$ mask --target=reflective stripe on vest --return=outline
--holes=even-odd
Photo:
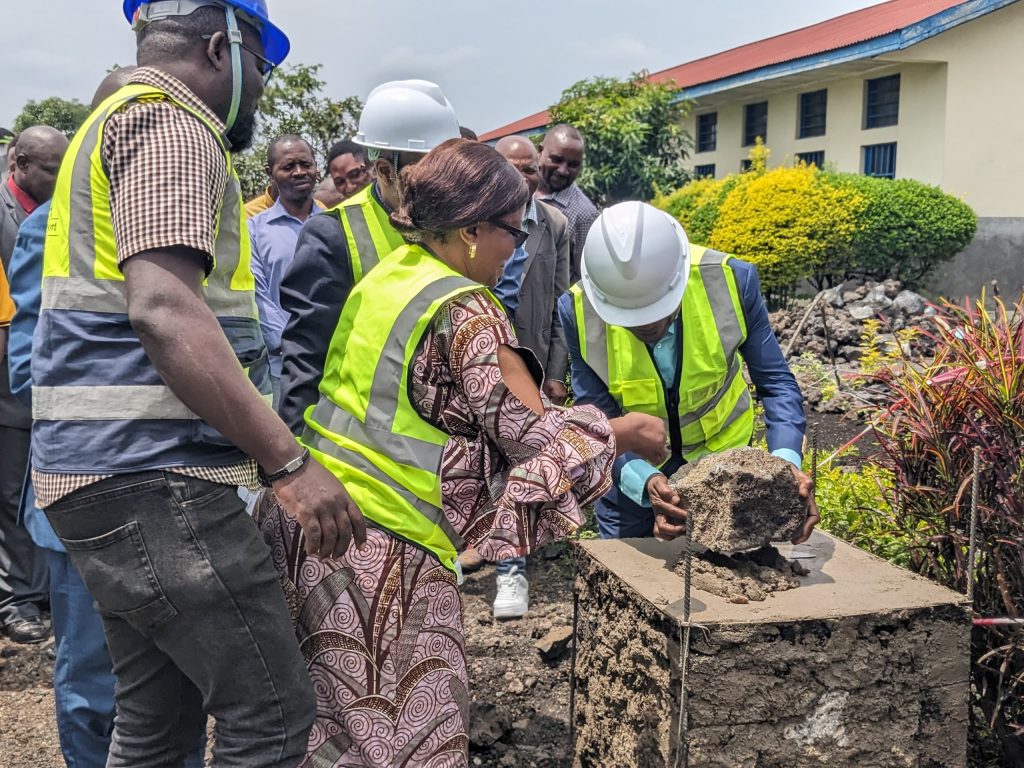
[[[110,182],[103,164],[102,139],[108,118],[134,101],[166,101],[192,115],[211,131],[224,152],[228,178],[217,218],[213,267],[203,283],[203,296],[219,322],[239,362],[268,404],[271,399],[268,357],[259,326],[249,240],[238,182],[229,154],[216,127],[196,111],[159,89],[142,84],[128,84],[96,108],[72,141],[59,172],[48,221],[44,252],[41,312],[34,345],[33,378],[34,451],[37,468],[51,472],[114,473],[182,465],[224,465],[246,461],[245,455],[197,416],[166,387],[148,359],[129,321],[125,280],[119,266],[110,208]]]
[[[704,454],[748,444],[753,430],[753,403],[747,386],[741,374],[743,362],[738,350],[747,337],[741,301],[728,255],[691,244],[691,273],[682,304],[682,372],[678,383],[682,459],[692,461]],[[610,394],[624,411],[638,411],[668,419],[665,391],[649,349],[625,328],[608,325],[601,320],[580,286],[572,287],[580,352],[585,362],[608,387]]]
[[[455,272],[418,246],[403,246],[384,258],[354,289],[346,303],[328,353],[318,404],[306,411],[306,427],[301,441],[345,486],[367,519],[435,555],[447,567],[455,571],[455,560],[463,542],[443,513],[440,486],[441,459],[450,436],[421,417],[409,398],[409,371],[414,357],[437,312],[452,298],[486,288]]]
[[[396,249],[405,245],[404,239],[391,224],[387,213],[372,193],[372,183],[352,197],[331,209],[330,212],[337,216],[344,230],[353,272],[354,284],[360,282],[363,277],[386,256]]]

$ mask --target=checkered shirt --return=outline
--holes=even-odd
[[[110,207],[119,263],[144,251],[184,246],[207,254],[207,273],[212,269],[218,218],[229,174],[223,150],[208,128],[193,115],[168,101],[131,102],[108,119],[103,135],[102,156],[110,181]],[[162,89],[179,102],[192,108],[223,133],[225,125],[183,82],[155,68],[140,68],[129,81]],[[32,472],[38,505],[45,508],[76,491],[112,475],[73,475]],[[166,467],[170,471],[218,483],[256,488],[260,486],[255,461],[220,467]]]

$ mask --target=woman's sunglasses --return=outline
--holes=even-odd
[[[492,225],[509,233],[513,237],[515,248],[521,248],[529,237],[529,233],[521,229],[511,226],[500,221],[492,219],[487,221]]]

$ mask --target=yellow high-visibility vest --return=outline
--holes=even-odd
[[[743,362],[738,350],[748,335],[735,277],[726,254],[691,244],[691,270],[681,306],[683,335],[681,369],[672,388],[665,386],[648,347],[626,328],[606,324],[597,314],[578,283],[572,289],[580,351],[584,361],[607,386],[609,392],[624,412],[642,412],[666,420],[674,456],[691,462],[708,453],[714,453],[749,444],[754,426],[752,397],[742,375]]]
[[[441,307],[457,296],[486,288],[455,272],[418,245],[405,245],[386,257],[355,286],[344,308],[329,349],[318,404],[306,410],[306,428],[300,440],[316,458],[340,480],[365,517],[399,537],[432,553],[447,567],[456,571],[455,560],[463,543],[442,512],[440,477],[442,452],[450,436],[421,417],[410,400],[410,367],[419,345]]]

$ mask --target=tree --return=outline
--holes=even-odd
[[[586,161],[578,179],[580,187],[599,203],[604,205],[627,199],[648,200],[657,189],[675,189],[690,178],[684,164],[693,141],[680,124],[689,110],[689,103],[679,99],[678,90],[672,83],[651,83],[646,78],[646,73],[637,73],[627,79],[597,78],[580,81],[562,93],[561,100],[549,110],[552,123],[570,123],[584,135],[586,142]]]
[[[18,133],[30,127],[38,125],[48,125],[63,133],[70,139],[90,114],[90,107],[77,100],[68,100],[57,97],[50,97],[40,101],[28,101],[14,122],[13,130]]]
[[[351,96],[338,102],[324,95],[326,84],[319,76],[321,65],[297,65],[277,70],[259,105],[259,130],[252,149],[236,156],[235,161],[244,192],[247,197],[258,194],[266,184],[266,148],[271,139],[279,135],[290,133],[300,135],[311,143],[321,173],[326,172],[326,159],[330,146],[340,139],[350,137],[355,133],[362,105],[358,97]]]

